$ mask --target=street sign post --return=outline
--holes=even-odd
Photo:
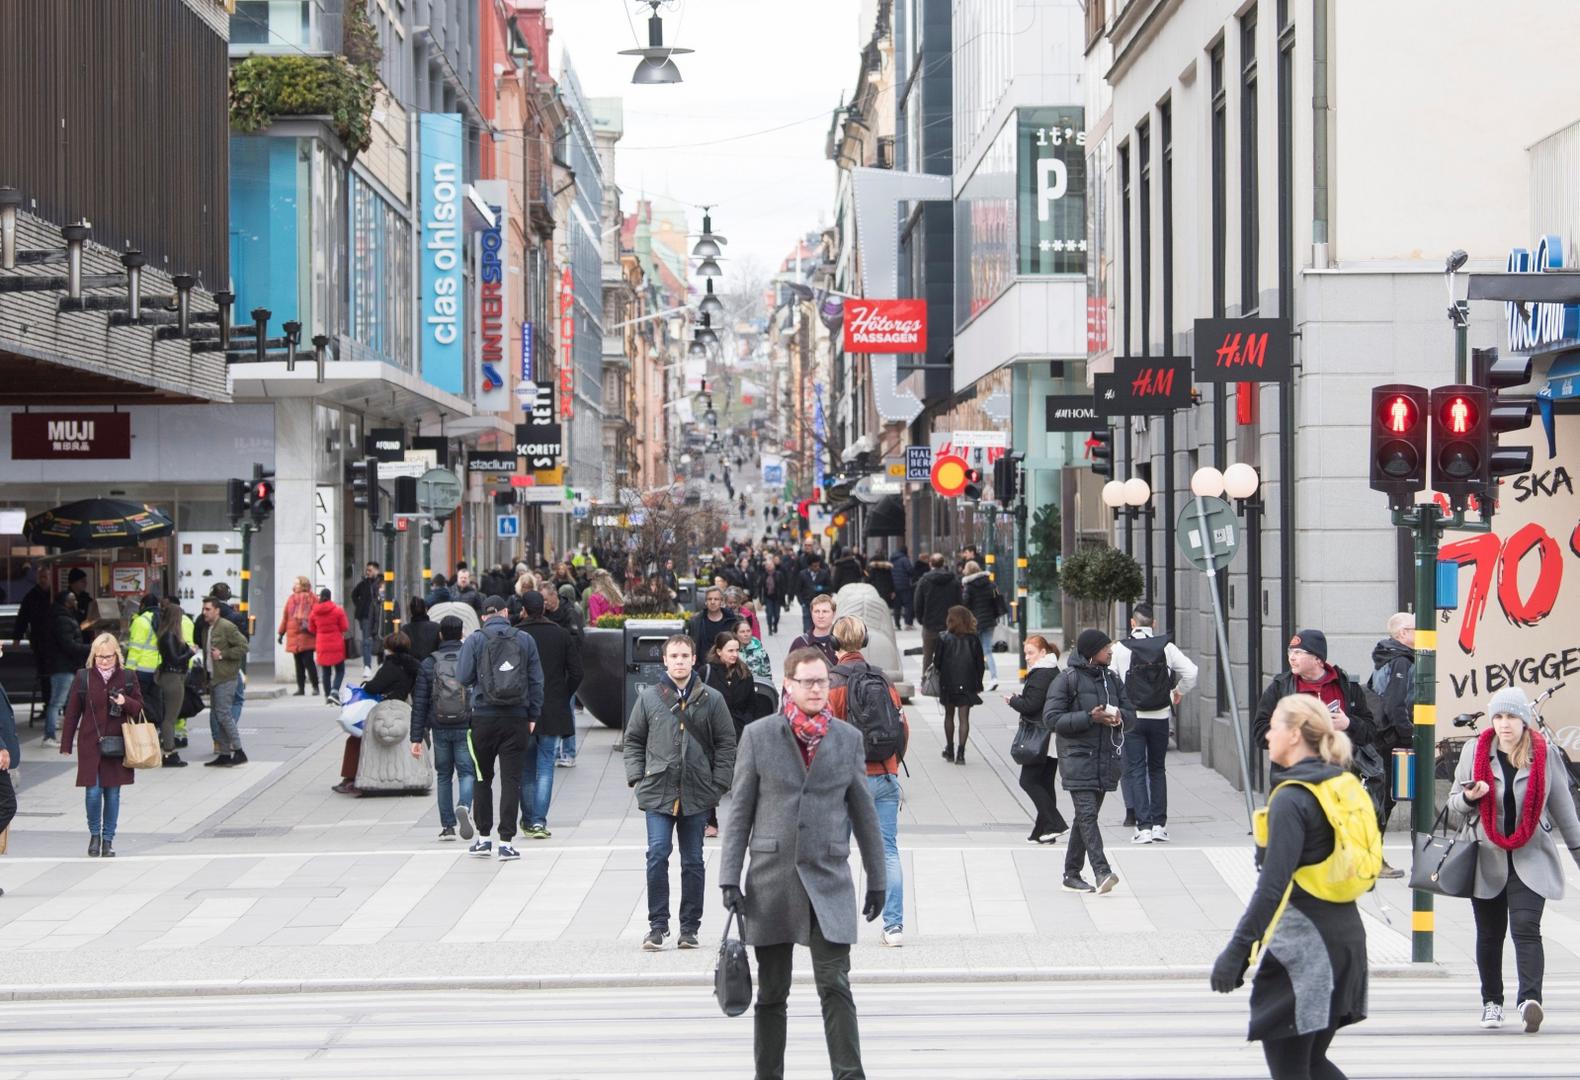
[[[1229,565],[1239,547],[1238,528],[1234,510],[1220,498],[1198,496],[1182,508],[1176,526],[1176,537],[1187,560],[1204,572],[1213,607],[1218,647],[1217,652],[1228,699],[1228,708],[1239,759],[1241,782],[1246,804],[1249,825],[1254,815],[1254,804],[1250,776],[1246,728],[1239,710],[1230,662],[1226,623],[1219,596],[1217,576],[1219,570]]]
[[[518,537],[520,533],[520,520],[518,515],[511,514],[509,515],[499,515],[496,519],[496,534],[499,539],[510,539]]]
[[[445,469],[435,468],[427,471],[417,478],[417,499],[419,511],[429,520],[423,521],[420,532],[422,547],[422,575],[425,589],[432,576],[431,556],[434,531],[433,520],[442,520],[452,516],[463,500],[461,486],[454,473]]]

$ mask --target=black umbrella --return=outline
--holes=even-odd
[[[128,546],[170,534],[174,527],[172,520],[162,512],[144,505],[123,500],[95,498],[64,505],[32,517],[25,524],[24,535],[31,543],[58,549],[74,550]]]

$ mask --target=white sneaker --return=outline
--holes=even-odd
[[[1152,830],[1145,828],[1137,828],[1134,833],[1131,839],[1131,844],[1149,844],[1153,842]]]
[[[60,745],[57,738],[46,736],[40,742],[41,747],[57,747]]]
[[[1531,999],[1519,1003],[1518,1011],[1524,1024],[1524,1028],[1527,1033],[1536,1033],[1539,1029],[1544,1017],[1544,1013],[1541,1003]]]
[[[1155,843],[1168,842],[1170,838],[1166,828],[1163,826],[1155,826],[1151,828],[1151,841]]]
[[[897,927],[892,929],[886,929],[882,931],[881,939],[881,943],[885,946],[897,948],[903,946],[903,932],[902,928]]]
[[[1484,1029],[1500,1029],[1503,1022],[1503,1014],[1501,1005],[1491,1002],[1485,1002],[1483,1009],[1480,1025]]]
[[[985,690],[989,691],[994,691],[998,688],[999,680],[995,677],[991,677]]]

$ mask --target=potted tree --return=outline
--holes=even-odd
[[[1107,544],[1086,544],[1064,559],[1057,572],[1057,583],[1065,594],[1076,600],[1100,605],[1103,613],[1098,617],[1105,623],[1110,623],[1115,603],[1133,603],[1141,598],[1145,591],[1144,575],[1139,565],[1133,557]]]

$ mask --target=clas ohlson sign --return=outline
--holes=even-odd
[[[462,210],[462,124],[460,114],[423,113],[420,118],[421,297],[421,353],[423,378],[436,387],[454,394],[464,394],[464,346]]]

